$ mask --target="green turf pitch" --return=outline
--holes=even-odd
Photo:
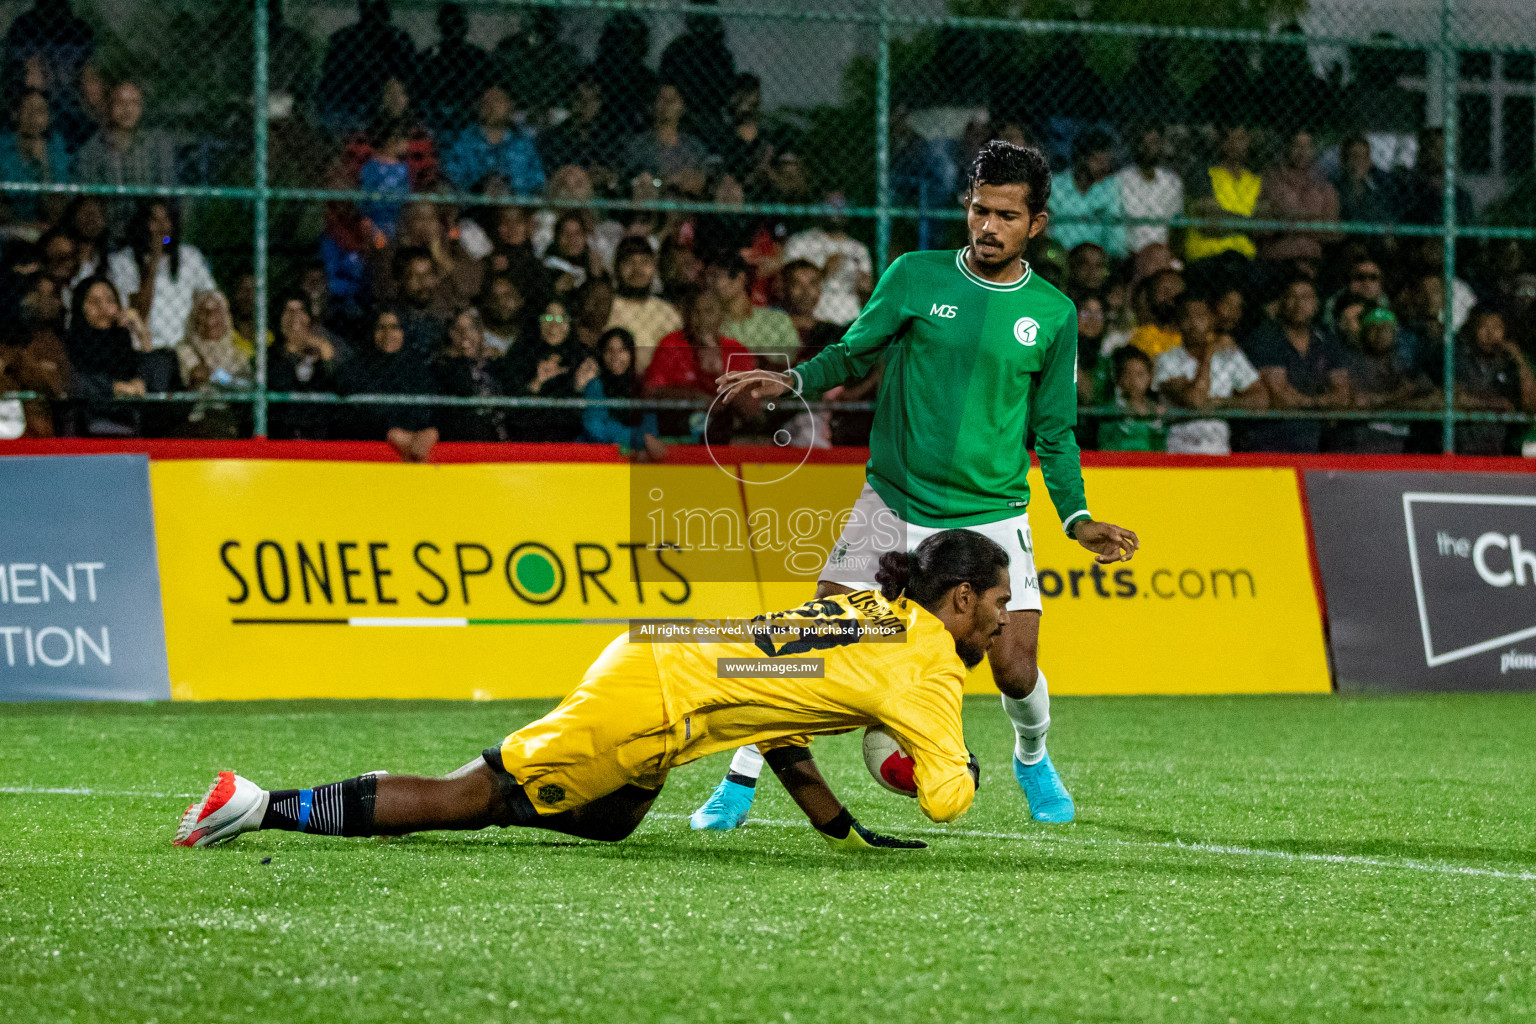
[[[764,779],[753,825],[732,835],[696,835],[683,819],[720,777],[723,756],[677,771],[643,829],[618,846],[562,841],[518,830],[373,841],[261,833],[209,852],[170,847],[176,817],[217,768],[231,767],[270,787],[321,783],[372,769],[441,774],[548,707],[547,703],[302,703],[0,706],[0,1020],[336,1022],[350,1020],[719,1022],[1529,1020],[1536,1005],[1536,698],[1506,696],[1365,700],[1326,698],[1057,699],[1051,751],[1080,806],[1074,826],[1032,824],[1007,766],[1011,737],[995,698],[967,700],[967,736],[986,768],[976,807],[952,828],[930,826],[911,802],[879,790],[862,769],[856,735],[816,742],[830,781],[864,822],[932,841],[930,852],[845,858],[828,851],[771,778]]]

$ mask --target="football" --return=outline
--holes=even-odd
[[[914,798],[917,794],[913,773],[914,763],[911,757],[903,751],[892,733],[882,726],[877,725],[866,728],[863,739],[863,757],[869,772],[882,787],[894,793]]]

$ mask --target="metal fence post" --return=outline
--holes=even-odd
[[[1442,122],[1444,143],[1443,230],[1444,297],[1442,314],[1444,355],[1443,376],[1444,395],[1443,450],[1449,455],[1455,447],[1454,393],[1455,375],[1455,326],[1453,317],[1457,227],[1456,186],[1458,160],[1459,54],[1454,41],[1454,18],[1455,0],[1442,0],[1440,41]]]
[[[254,232],[253,273],[255,280],[255,318],[254,322],[255,368],[255,396],[253,406],[253,434],[257,437],[267,436],[268,306],[268,172],[267,163],[269,94],[268,73],[268,0],[252,0],[254,17],[253,104],[254,123],[253,152],[254,173],[253,226]]]
[[[878,47],[875,101],[876,213],[876,238],[875,267],[877,277],[888,264],[891,239],[890,148],[889,131],[890,86],[891,70],[890,36],[891,30],[889,0],[880,0],[878,7]]]

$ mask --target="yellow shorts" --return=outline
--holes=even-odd
[[[626,633],[613,640],[588,669],[581,684],[551,713],[508,736],[499,747],[504,768],[522,787],[536,810],[544,816],[580,807],[630,784],[650,789],[659,788],[665,780],[672,754],[668,722],[653,645],[629,643]]]

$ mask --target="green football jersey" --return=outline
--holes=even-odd
[[[1018,515],[1029,502],[1027,432],[1032,427],[1045,482],[1064,528],[1088,514],[1076,438],[1076,311],[1071,301],[1025,266],[1021,280],[1005,285],[986,281],[968,269],[962,251],[919,251],[899,257],[882,276],[868,304],[840,341],[797,368],[801,392],[809,397],[865,375],[889,345],[885,374],[877,400],[866,476],[873,489],[905,521],[929,527],[956,527],[992,522]]]

